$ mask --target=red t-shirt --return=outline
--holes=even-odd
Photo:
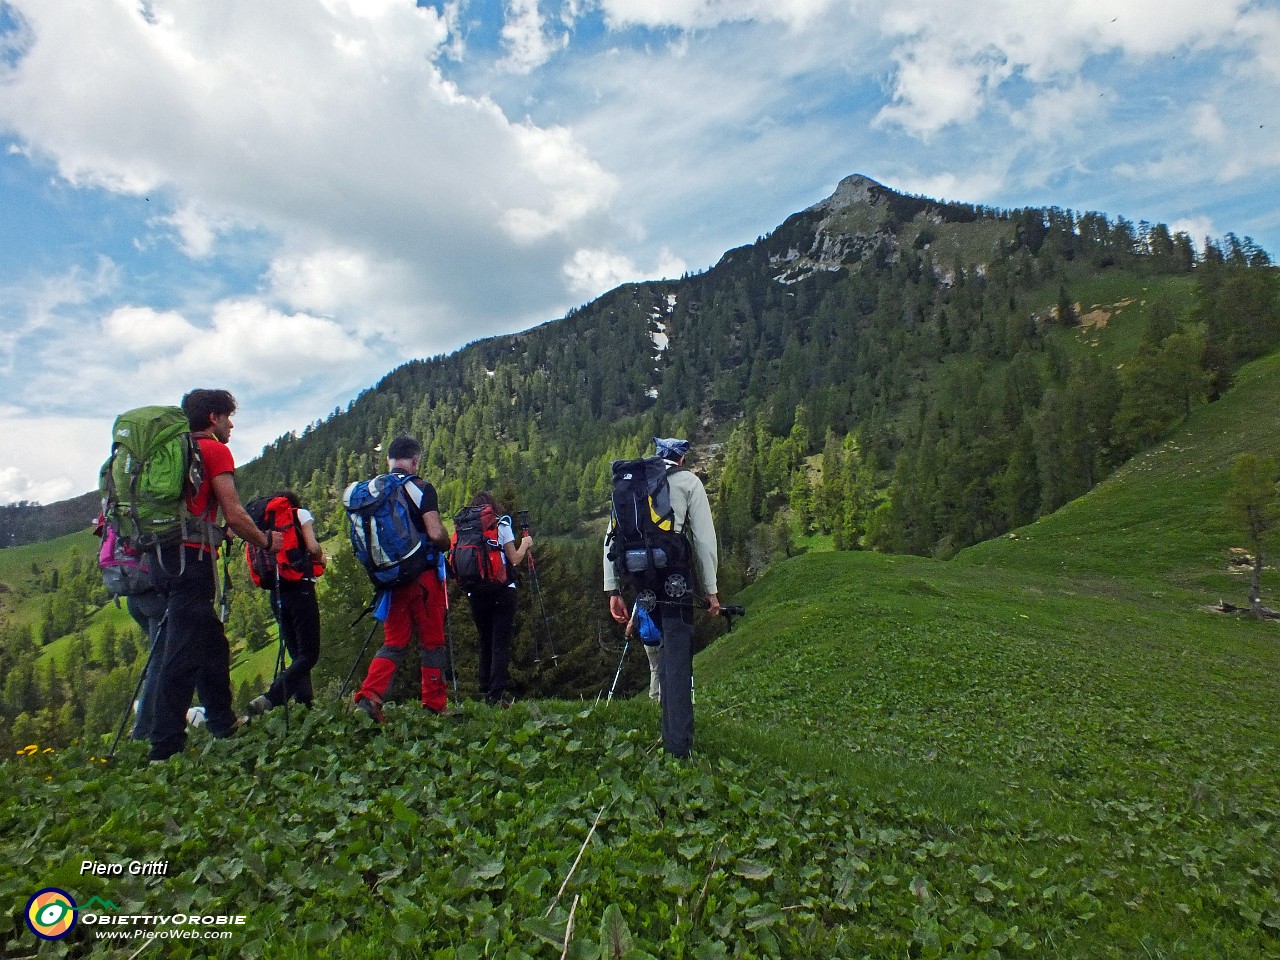
[[[212,524],[217,524],[219,506],[212,487],[213,478],[225,473],[235,473],[234,460],[230,450],[226,445],[214,438],[204,436],[197,438],[203,463],[204,472],[201,484],[195,492],[187,497],[187,506],[194,516],[203,518]],[[203,546],[199,543],[187,541],[188,546]]]

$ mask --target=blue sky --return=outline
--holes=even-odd
[[[227,386],[241,402],[231,448],[243,463],[275,437],[325,417],[401,362],[556,318],[621,283],[700,270],[832,192],[841,177],[858,172],[901,191],[1003,207],[1051,205],[1167,224],[1199,238],[1234,232],[1280,252],[1280,3],[1237,0],[1045,0],[594,0],[270,0],[0,0],[0,501],[53,502],[94,488],[115,412],[145,403],[176,403],[190,386]]]

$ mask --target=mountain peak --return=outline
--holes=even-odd
[[[834,212],[860,204],[873,203],[878,195],[890,191],[881,184],[862,174],[853,174],[842,179],[832,195],[809,208],[810,210],[828,213]]]

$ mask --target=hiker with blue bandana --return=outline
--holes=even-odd
[[[665,751],[678,759],[687,757],[692,749],[694,720],[692,691],[693,613],[700,589],[710,616],[720,615],[717,580],[718,547],[709,501],[701,480],[683,464],[690,448],[687,439],[655,438],[654,457],[614,461],[612,510],[604,548],[603,581],[613,619],[641,632],[651,664],[651,696],[655,674],[662,711],[662,737]],[[630,609],[621,592],[624,587],[636,592]]]

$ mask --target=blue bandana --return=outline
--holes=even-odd
[[[654,437],[656,455],[665,459],[678,460],[686,455],[690,446],[689,441],[676,438],[660,438]]]

